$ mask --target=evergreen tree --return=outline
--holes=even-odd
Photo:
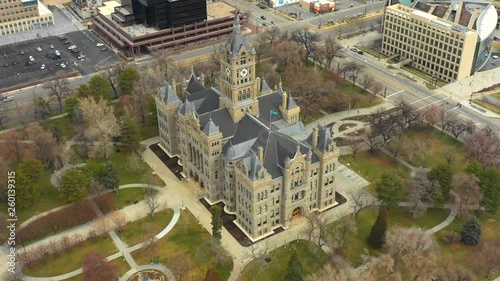
[[[288,265],[288,266],[285,272],[284,281],[302,281],[303,279],[302,266],[296,250],[294,249],[292,255],[289,260]]]
[[[379,249],[383,247],[384,246],[387,227],[387,207],[383,205],[379,207],[379,211],[378,216],[374,224],[371,229],[370,235],[368,236],[367,241],[370,246],[375,249]]]
[[[478,178],[480,178],[482,171],[483,173],[483,168],[481,164],[480,163],[476,161],[471,161],[473,162],[469,162],[466,167],[465,170],[466,173],[474,176]]]
[[[440,164],[433,168],[432,168],[429,174],[429,179],[431,182],[435,182],[439,183],[440,192],[435,193],[440,195],[435,198],[435,201],[440,202],[441,200],[441,203],[447,199],[449,195],[452,183],[453,173],[450,166],[446,164]]]
[[[461,241],[466,245],[476,245],[480,242],[481,234],[481,226],[479,222],[476,217],[473,217],[467,221],[463,226],[461,232]]]
[[[114,191],[118,192],[119,182],[118,174],[117,170],[112,162],[107,162],[104,166],[102,172],[100,176],[99,182],[107,189],[116,190]]]
[[[141,139],[141,136],[139,128],[137,124],[132,118],[126,116],[122,118],[121,123],[121,133],[120,140],[124,145],[125,149],[129,151],[133,151],[137,149],[139,147],[139,143]]]
[[[376,190],[378,199],[387,205],[390,206],[396,205],[400,200],[402,195],[403,189],[403,184],[401,179],[398,175],[393,172],[384,172],[376,183]]]
[[[16,179],[16,187],[15,192],[16,200],[16,204],[23,208],[28,208],[32,206],[38,200],[39,196],[39,191],[31,176],[22,171],[17,171],[15,181]]]
[[[88,96],[89,93],[93,98],[97,101],[101,98],[108,100],[112,99],[113,91],[112,86],[108,80],[100,75],[94,75],[90,80],[88,83],[88,92],[82,93]]]
[[[118,79],[118,85],[120,89],[122,94],[129,94],[133,91],[135,83],[141,78],[139,73],[136,69],[135,67],[131,66],[127,67],[119,74]]]
[[[40,160],[32,158],[28,158],[30,159],[25,159],[21,161],[17,164],[17,173],[22,173],[29,177],[31,181],[37,181],[45,167],[43,163]]]
[[[79,108],[78,107],[79,101],[78,97],[74,96],[71,96],[66,99],[64,112],[67,113],[71,120],[74,120],[74,117],[75,109]],[[80,88],[77,89],[80,90]],[[87,84],[82,84],[85,85]]]
[[[488,212],[495,213],[499,210],[500,206],[500,169],[496,168],[489,168],[481,173],[480,178],[480,187],[483,194],[483,199],[481,205],[485,207]]]
[[[34,108],[33,110],[34,118],[39,121],[40,124],[45,124],[45,123],[50,116],[52,110],[51,110],[49,102],[44,99],[44,98],[39,96],[34,99]]]
[[[65,172],[61,178],[60,189],[66,202],[69,203],[79,202],[88,195],[88,188],[90,179],[87,176],[83,171],[76,169],[70,169]]]
[[[220,241],[222,237],[221,228],[222,230],[222,211],[220,207],[216,205],[213,205],[210,211],[212,216],[212,220],[211,225],[212,223],[212,233],[213,237],[217,243],[220,243]]]
[[[158,121],[156,103],[154,99],[149,97],[147,107],[148,107],[148,111],[153,114],[148,115],[147,119],[148,125],[157,127],[158,125]]]

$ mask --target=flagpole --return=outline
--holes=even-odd
[[[271,124],[272,112],[272,108],[270,111],[270,115],[269,118],[270,116],[269,121],[269,127],[271,131]]]

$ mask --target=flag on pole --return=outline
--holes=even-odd
[[[271,110],[270,113],[271,116],[277,117],[278,116],[278,112],[275,110]]]

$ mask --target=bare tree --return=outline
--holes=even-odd
[[[357,272],[355,269],[349,266],[342,268],[337,267],[330,263],[326,263],[322,268],[315,272],[308,275],[303,279],[306,281],[333,281],[331,280],[340,281],[351,281],[362,280],[361,276]]]
[[[383,280],[392,281],[401,281],[402,279],[400,273],[396,271],[394,259],[388,254],[383,254],[377,257],[371,256],[369,255],[367,250],[365,248],[366,254],[362,255],[363,259],[363,267],[364,269],[361,273],[361,277],[363,277],[358,280],[375,281]]]
[[[158,192],[154,189],[151,187],[149,187],[145,189],[145,201],[148,206],[150,213],[153,219],[154,219],[156,210],[157,210],[160,205],[160,203],[158,199]]]
[[[371,115],[370,123],[372,132],[382,137],[383,144],[387,143],[393,136],[397,134],[400,127],[399,122],[398,124],[397,116],[390,115],[386,116],[384,108],[380,107]]]
[[[365,209],[369,207],[374,205],[377,202],[376,199],[367,189],[362,188],[355,191],[351,191],[348,193],[350,198],[350,202],[353,209],[354,218],[355,222],[357,222],[360,212]]]
[[[410,276],[411,280],[430,280],[436,273],[436,265],[438,257],[437,247],[432,238],[432,233],[414,227],[410,228],[403,228],[398,226],[389,230],[386,235],[385,247],[387,247],[389,253],[394,260],[396,269],[401,262],[404,265]]]
[[[373,83],[377,82],[376,81],[375,78],[371,74],[365,73],[361,78],[361,84],[364,90],[368,90],[367,89],[372,87]]]
[[[115,98],[118,98],[118,93],[117,89],[118,77],[121,72],[127,67],[127,65],[124,61],[120,63],[116,64],[112,67],[109,67],[101,71],[100,73],[110,84],[113,90]]]
[[[357,231],[356,220],[351,216],[345,216],[334,222],[334,227],[326,228],[327,233],[325,239],[331,246],[332,249],[342,248],[346,239],[348,235],[356,235]]]
[[[154,224],[150,223],[146,224],[144,228],[147,234],[146,233],[146,238],[142,245],[142,249],[144,253],[148,254],[151,258],[155,257],[157,253],[157,245],[158,239],[156,236],[159,231],[158,226]]]
[[[64,152],[60,145],[58,145],[52,133],[48,132],[42,127],[38,124],[34,124],[29,127],[26,131],[29,139],[33,141],[34,150],[37,158],[41,161],[48,167],[57,167],[60,153],[64,153]]]
[[[418,217],[424,214],[428,207],[427,203],[432,203],[433,199],[433,194],[434,190],[432,186],[432,183],[428,180],[427,173],[422,172],[418,172],[412,179],[408,185],[406,197],[407,199],[412,205],[409,209],[409,213],[414,217]]]
[[[100,218],[94,221],[93,223],[94,227],[98,232],[100,234],[105,234],[112,230],[111,225],[110,225],[108,220],[104,217],[100,217]]]
[[[438,119],[441,130],[441,132],[444,132],[445,128],[446,130],[448,126],[452,115],[448,113],[448,112],[445,107],[440,107],[439,110],[438,115]]]
[[[112,106],[108,105],[104,99],[100,99],[99,101],[95,101],[93,97],[88,98],[81,98],[79,104],[79,111],[81,112],[84,124],[85,124],[84,135],[86,141],[91,143],[90,156],[93,157],[102,157],[107,158],[111,156],[113,148],[112,138],[120,135],[120,127]]]
[[[49,96],[57,100],[58,102],[59,108],[59,112],[63,112],[63,106],[62,101],[69,95],[71,91],[69,87],[69,83],[67,79],[60,76],[59,75],[56,79],[45,83],[42,87],[49,90],[50,91]]]
[[[14,110],[17,116],[25,130],[27,128],[29,124],[28,119],[29,113],[33,108],[34,107],[33,103],[22,103],[16,102],[15,105]]]
[[[67,251],[65,252],[69,252],[70,247],[72,242],[69,236],[65,235],[59,239],[60,247],[61,249]]]
[[[3,126],[4,121],[7,117],[9,114],[9,110],[8,108],[4,102],[0,102],[0,128],[4,127]]]
[[[466,136],[464,140],[464,148],[469,158],[478,161],[484,168],[495,167],[500,167],[500,138],[497,132],[488,127],[487,128],[480,130]]]
[[[272,52],[272,56],[274,63],[278,64],[278,68],[285,70],[291,65],[297,65],[301,64],[302,50],[300,46],[296,42],[286,40],[276,45]]]
[[[321,253],[321,248],[325,245],[327,236],[328,235],[327,230],[327,221],[324,213],[312,212],[305,216],[308,221],[308,225],[309,231],[312,239],[315,240],[315,243],[317,246],[316,258],[320,258],[319,257]]]
[[[470,270],[467,269],[463,267],[450,266],[448,265],[439,272],[438,272],[436,276],[433,280],[434,281],[472,281],[476,280],[476,279]]]
[[[371,131],[367,133],[364,139],[365,144],[368,146],[370,151],[373,152],[379,148],[382,143],[380,140],[380,135],[372,131]]]
[[[423,120],[427,123],[426,138],[425,140],[427,141],[429,132],[431,128],[435,126],[437,124],[440,113],[440,111],[438,107],[432,105],[426,108],[425,109],[423,115]]]
[[[265,239],[265,240],[259,243],[255,243],[245,249],[245,257],[252,259],[252,268],[250,268],[252,275],[252,281],[256,281],[259,274],[267,268],[269,263],[265,260],[270,257],[270,250],[269,239]]]
[[[500,242],[497,238],[497,241],[487,242],[482,244],[479,253],[476,254],[474,259],[479,267],[486,278],[486,280],[490,280],[494,272],[500,269]]]
[[[387,145],[387,147],[393,154],[393,158],[395,159],[401,154],[406,154],[408,149],[410,148],[409,146],[409,142],[410,142],[409,138],[404,135],[401,134],[394,137],[391,140]]]
[[[290,84],[291,92],[290,94],[294,93],[301,107],[303,114],[302,116],[303,120],[306,120],[307,116],[311,109],[311,107],[320,102],[327,93],[327,88],[334,88],[330,83],[328,87],[322,85],[320,78],[317,75],[312,69],[305,69],[304,71],[298,72],[293,73],[290,77]]]
[[[363,140],[352,137],[349,137],[348,141],[348,145],[351,150],[354,159],[356,157],[357,153],[361,151],[365,146],[365,144],[363,141]]]
[[[458,172],[453,175],[452,184],[452,190],[458,195],[459,199],[459,208],[458,213],[459,217],[464,218],[470,218],[473,214],[473,210],[479,208],[479,205],[483,197],[479,184],[479,180],[474,176],[462,172]]]
[[[117,211],[113,211],[115,212],[111,213],[110,218],[113,222],[118,230],[119,232],[126,223],[126,218],[123,212]]]
[[[376,96],[382,92],[383,87],[384,87],[382,83],[378,81],[374,81],[371,85],[371,87],[370,88],[373,95]]]
[[[318,53],[319,59],[319,60],[324,67],[328,70],[330,70],[332,61],[333,61],[335,57],[341,57],[341,52],[342,48],[338,41],[333,37],[329,36],[325,39],[325,40],[323,45],[317,46],[316,49]]]
[[[419,120],[420,120],[420,115],[418,111],[408,103],[401,98],[398,102],[397,106],[400,112],[400,116],[402,117],[403,122],[403,126],[404,128],[408,128],[412,126],[413,124]]]
[[[466,133],[467,133],[471,134],[474,130],[474,126],[472,122],[465,122],[461,120],[454,114],[453,114],[448,123],[448,127],[450,132],[452,133],[455,138],[455,140],[458,140],[458,138],[461,134]]]
[[[352,62],[351,65],[351,73],[352,73],[351,77],[353,81],[353,82],[356,86],[356,81],[360,73],[361,72],[362,72],[365,67],[362,65],[355,62]]]
[[[352,66],[353,64],[348,62],[348,63],[341,65],[343,66],[339,69],[342,74],[342,75],[345,80],[346,78],[347,73],[351,71],[352,70]]]
[[[162,74],[163,74],[165,80],[170,81],[170,80],[175,73],[176,69],[178,66],[176,62],[171,58],[168,56],[167,51],[163,50],[156,50],[151,52],[153,58],[152,63],[152,68],[156,69]]]
[[[184,278],[186,278],[190,269],[194,267],[194,265],[189,255],[186,251],[182,251],[174,256],[169,264],[169,267],[172,271],[177,280],[180,281],[187,280]]]
[[[118,276],[118,267],[109,261],[107,261],[105,256],[101,253],[96,251],[91,251],[86,254],[85,259],[83,266],[83,275],[85,281],[104,280],[116,280]]]
[[[293,41],[294,41],[305,49],[305,60],[307,60],[312,54],[316,42],[319,41],[319,35],[316,33],[311,31],[306,27],[304,27],[304,28],[296,30],[293,32],[291,37]]]
[[[267,41],[268,41],[272,48],[278,42],[280,37],[281,37],[281,32],[279,28],[275,26],[272,27],[268,29],[263,33],[261,35],[262,40]]]

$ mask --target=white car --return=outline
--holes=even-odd
[[[60,56],[61,55],[59,51],[57,50],[55,50],[55,52],[56,56]]]
[[[45,64],[42,64],[41,67],[42,70],[45,69]]]
[[[97,43],[96,47],[97,45],[97,47],[101,47],[105,45],[102,43]]]
[[[76,48],[76,46],[74,45],[72,45],[68,47],[68,50],[71,50]]]
[[[34,59],[33,56],[29,56],[30,61],[32,61],[33,63]]]
[[[493,55],[492,58],[494,59],[498,59],[498,55]]]
[[[41,47],[37,47],[37,49],[40,53],[42,50],[42,48]]]
[[[67,66],[63,63],[62,63],[59,65],[63,68],[65,68]]]
[[[12,96],[8,96],[3,100],[6,102],[15,100],[14,99],[14,97]]]
[[[54,45],[52,44],[50,44],[50,48],[53,49],[54,49]]]

